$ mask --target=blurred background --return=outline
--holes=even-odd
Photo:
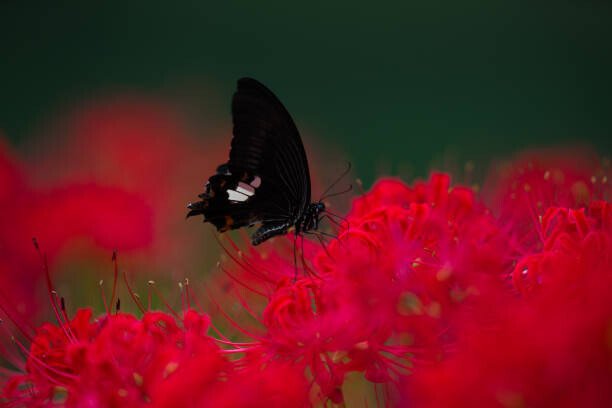
[[[230,100],[238,77],[253,76],[269,86],[282,100],[298,124],[308,151],[315,193],[341,173],[348,159],[366,188],[380,175],[400,175],[408,181],[425,176],[432,167],[453,172],[461,182],[465,168],[482,175],[491,162],[526,148],[565,145],[587,145],[606,157],[612,151],[612,80],[612,3],[604,1],[473,1],[381,2],[367,7],[355,1],[315,2],[297,5],[282,1],[172,2],[153,0],[142,2],[105,1],[94,5],[74,1],[33,5],[9,0],[0,3],[0,90],[0,135],[4,164],[0,189],[3,222],[0,243],[5,282],[28,282],[42,269],[29,240],[36,235],[49,256],[59,286],[64,282],[72,304],[102,305],[97,290],[98,279],[109,279],[111,251],[119,248],[122,265],[140,283],[155,275],[170,285],[186,276],[201,276],[209,272],[219,257],[219,248],[212,238],[212,226],[184,220],[186,202],[193,200],[216,165],[226,160],[231,134]],[[94,287],[94,295],[68,285],[78,275],[81,288]],[[26,308],[31,291],[24,286],[19,298]]]
[[[612,3],[605,1],[469,1],[386,2],[365,6],[353,1],[309,2],[301,6],[281,1],[175,2],[151,0],[146,2],[107,2],[94,6],[75,1],[52,5],[25,6],[20,2],[1,2],[0,35],[2,44],[0,126],[10,141],[20,146],[36,135],[47,122],[88,102],[127,92],[165,101],[174,107],[189,108],[186,119],[202,126],[217,125],[224,131],[214,137],[229,138],[229,102],[237,77],[253,76],[273,89],[287,106],[311,145],[332,146],[354,162],[358,175],[368,182],[382,170],[424,175],[432,163],[447,156],[482,161],[526,147],[582,141],[609,152],[611,147]],[[197,137],[212,137],[203,131]]]

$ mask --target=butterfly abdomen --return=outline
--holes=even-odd
[[[288,223],[283,224],[264,224],[252,235],[251,240],[253,245],[258,245],[268,239],[274,236],[278,235],[282,235],[286,234],[291,225]]]

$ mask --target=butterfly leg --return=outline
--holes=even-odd
[[[304,270],[304,274],[307,275],[311,275],[315,277],[319,278],[319,276],[313,269],[309,267],[306,261],[304,251],[304,235],[300,233],[301,249],[301,257],[302,263]]]
[[[309,231],[308,234],[314,235],[321,240],[321,237],[324,237],[337,240],[340,244],[341,245],[346,249],[345,243],[342,240],[339,236],[327,233],[328,232],[320,231]],[[347,231],[344,233],[348,233],[348,229]]]
[[[344,226],[340,223],[334,219],[329,215],[327,214],[323,214],[318,220],[318,222],[320,222],[324,219],[326,218],[327,219],[335,226],[336,226],[338,230],[342,230]]]
[[[330,252],[329,251],[325,242],[323,238],[324,236],[328,236],[332,238],[332,239],[336,239],[338,238],[332,235],[326,234],[320,231],[316,231],[318,232],[308,232],[308,234],[314,235],[320,243],[326,254],[330,259],[334,259]]]

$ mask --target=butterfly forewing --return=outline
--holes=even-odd
[[[262,223],[261,227],[253,236],[253,243],[262,242],[270,236],[283,233],[301,217],[310,201],[310,180],[306,156],[300,136],[291,117],[282,104],[271,91],[254,79],[244,78],[238,81],[238,87],[232,102],[233,130],[229,161],[218,168],[217,173],[210,178],[204,193],[200,195],[202,201],[191,204],[189,215],[203,214],[206,221],[211,222],[221,231]]]
[[[233,130],[234,135],[231,146],[229,165],[248,168],[253,171],[267,172],[270,181],[278,182],[283,194],[291,195],[292,202],[302,210],[310,201],[310,182],[308,165],[303,145],[298,131],[290,115],[282,104],[270,90],[256,80],[249,78],[243,78],[238,81],[238,88],[232,100]]]

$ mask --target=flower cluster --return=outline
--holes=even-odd
[[[562,167],[538,168],[532,159],[515,164],[520,179],[512,178],[498,189],[503,194],[513,195],[511,201],[505,203],[503,213],[510,218],[500,218],[500,223],[509,233],[509,242],[516,254],[510,278],[519,295],[491,305],[495,312],[493,324],[486,327],[468,327],[458,340],[454,355],[435,366],[422,370],[405,381],[404,398],[418,406],[460,407],[477,406],[503,406],[507,407],[538,406],[572,407],[579,406],[608,406],[612,400],[610,381],[612,377],[612,305],[608,293],[612,283],[612,205],[603,199],[610,196],[606,175],[576,177],[576,169],[566,164]],[[525,179],[530,179],[530,188],[524,189]],[[554,173],[556,181],[549,178]]]
[[[24,372],[9,377],[2,390],[2,401],[11,406],[47,406],[57,404],[73,407],[141,407],[196,407],[207,405],[231,407],[254,406],[287,406],[292,404],[305,405],[308,395],[304,377],[285,365],[275,363],[241,366],[230,361],[229,354],[218,346],[219,340],[207,334],[212,324],[208,316],[187,306],[182,313],[145,310],[140,318],[127,313],[109,311],[95,319],[90,308],[79,309],[73,318],[69,319],[62,299],[59,307],[54,289],[50,287],[51,302],[56,313],[58,324],[45,323],[31,336],[29,349],[13,337],[17,347],[28,357],[24,365],[14,353],[5,354],[6,359]],[[135,296],[134,301],[142,308],[140,301]],[[236,386],[242,391],[236,394]],[[21,328],[28,338],[27,331]]]
[[[353,201],[351,210],[343,217],[328,213],[335,237],[326,241],[329,230],[312,241],[291,235],[242,250],[233,240],[221,241],[228,257],[220,263],[219,292],[212,294],[211,308],[191,307],[193,294],[185,291],[183,313],[144,310],[141,318],[123,312],[105,313],[95,319],[90,309],[80,309],[71,320],[52,298],[59,322],[40,326],[27,346],[16,340],[27,357],[24,365],[14,356],[7,360],[22,372],[8,376],[1,398],[9,404],[46,406],[58,401],[70,406],[282,406],[343,405],[356,400],[369,405],[460,406],[607,406],[612,399],[609,383],[612,376],[612,306],[608,292],[612,284],[612,208],[606,170],[591,160],[568,160],[566,156],[530,152],[490,177],[480,195],[468,187],[452,184],[449,174],[433,173],[428,180],[408,185],[396,179],[380,179],[371,190]],[[223,330],[199,309],[205,309],[228,327]],[[370,387],[352,386],[356,380]]]

